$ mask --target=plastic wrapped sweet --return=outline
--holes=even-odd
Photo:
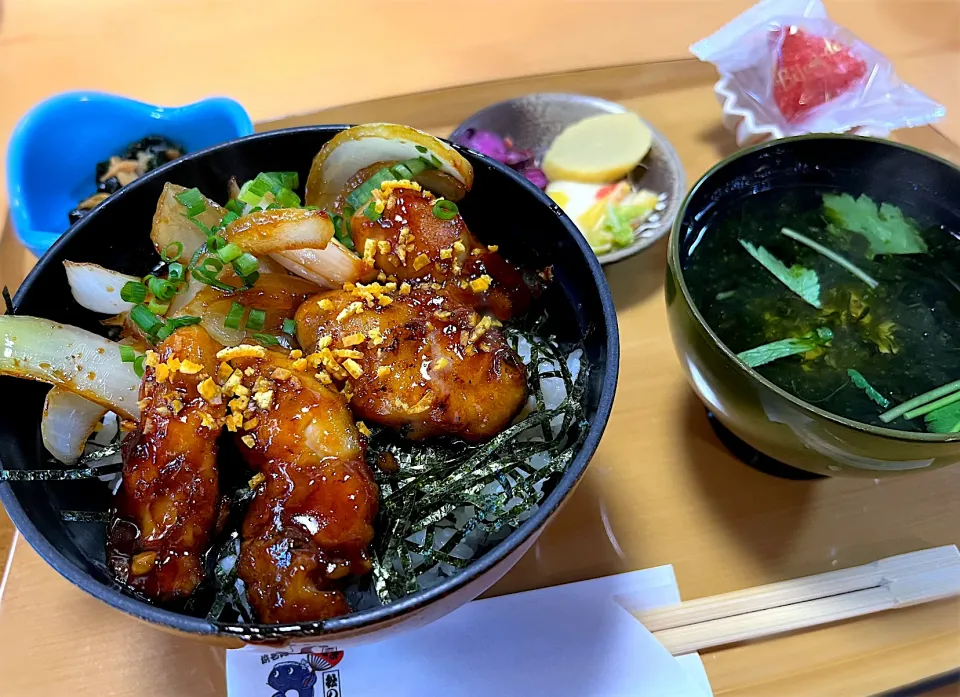
[[[712,35],[692,45],[690,50],[700,59],[714,64],[722,75],[714,88],[724,112],[724,124],[735,132],[740,145],[809,132],[851,132],[863,135],[885,136],[893,129],[926,125],[944,117],[944,107],[900,80],[889,62],[884,56],[829,19],[821,0],[763,0]]]

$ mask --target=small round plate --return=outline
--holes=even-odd
[[[448,138],[455,143],[469,129],[485,130],[512,138],[517,148],[533,150],[538,162],[555,138],[568,126],[590,116],[605,113],[621,113],[627,111],[622,105],[601,98],[576,94],[552,93],[535,93],[493,104],[475,113],[458,126]],[[644,120],[653,135],[651,150],[629,178],[636,185],[662,195],[654,214],[636,230],[634,242],[630,246],[616,248],[597,257],[602,264],[609,264],[631,256],[649,247],[669,232],[681,204],[686,187],[685,172],[676,151],[663,135]]]

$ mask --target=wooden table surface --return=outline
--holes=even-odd
[[[491,3],[468,10],[467,31],[430,34],[441,59],[413,51],[399,68],[386,55],[415,17],[457,14],[428,2],[382,3],[375,22],[359,22],[370,53],[349,51],[347,36],[329,27],[346,21],[346,9],[322,14],[309,3],[291,3],[291,24],[260,22],[262,3],[99,0],[96,6],[49,0],[6,0],[0,33],[0,136],[32,102],[60,89],[97,87],[173,104],[220,91],[239,98],[258,120],[327,107],[326,111],[286,122],[394,120],[443,134],[473,109],[500,98],[534,90],[581,91],[617,99],[639,111],[674,142],[692,180],[734,147],[719,125],[709,70],[692,62],[611,69],[448,90],[421,97],[387,97],[461,83],[682,56],[688,43],[713,29],[749,2]],[[690,598],[858,564],[905,551],[960,541],[960,471],[942,471],[896,480],[779,481],[754,472],[735,461],[716,441],[673,356],[661,296],[665,246],[659,245],[643,255],[608,269],[622,333],[621,385],[609,427],[581,488],[522,562],[493,591],[501,593],[667,563],[674,564],[683,597]],[[223,695],[223,652],[164,634],[107,609],[60,579],[25,544],[19,544],[0,597],[0,694]],[[703,655],[717,695],[867,695],[960,667],[960,603],[947,601]],[[830,4],[835,16],[893,58],[906,78],[960,109],[960,11],[952,2],[841,2]],[[33,262],[6,230],[0,238],[0,283],[15,285]],[[111,55],[107,44],[136,37],[141,30],[164,45],[163,58]],[[915,144],[957,159],[958,149],[929,128],[903,135]],[[945,122],[941,130],[960,140],[956,119]],[[241,36],[233,51],[217,51],[214,45]],[[0,528],[0,560],[5,536]]]

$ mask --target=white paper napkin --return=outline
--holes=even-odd
[[[624,608],[646,609],[680,602],[672,567],[665,566],[472,602],[431,624],[375,643],[342,647],[312,645],[271,652],[251,647],[227,652],[227,684],[229,697],[397,697],[433,695],[464,697],[488,697],[492,695],[621,697],[710,697],[712,692],[698,655],[675,658]]]

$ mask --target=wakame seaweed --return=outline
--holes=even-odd
[[[705,222],[706,231],[683,261],[684,277],[694,302],[708,324],[732,351],[747,355],[758,372],[802,400],[854,421],[911,431],[944,431],[952,415],[945,412],[940,419],[914,417],[879,418],[891,406],[960,379],[960,216],[926,199],[921,206],[900,208],[896,202],[801,186],[768,189],[716,207]],[[832,332],[830,341],[802,351],[820,329]],[[814,277],[819,285],[818,304],[813,289]]]

